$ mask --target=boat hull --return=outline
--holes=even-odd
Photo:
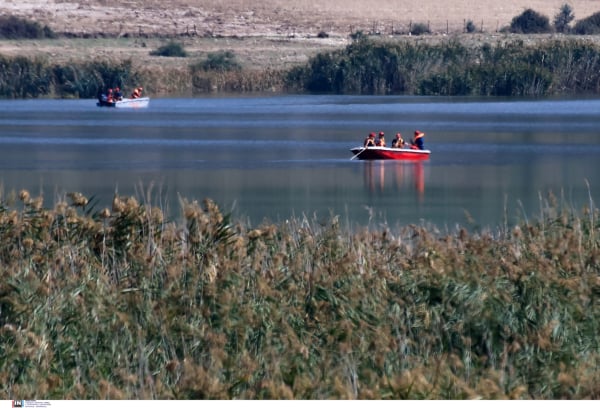
[[[148,97],[138,98],[132,99],[128,98],[124,98],[121,100],[109,103],[107,102],[97,102],[97,106],[101,107],[124,108],[144,108],[148,107],[150,98]]]
[[[403,149],[383,147],[356,147],[351,149],[351,151],[354,155],[353,159],[355,158],[361,160],[401,160],[410,161],[427,160],[429,157],[431,152],[429,150],[409,149]]]

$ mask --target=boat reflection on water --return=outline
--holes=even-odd
[[[399,161],[380,160],[376,161],[364,161],[364,180],[366,188],[372,193],[396,192],[410,189],[414,189],[420,202],[424,199],[425,186],[424,163],[421,161],[407,162]]]

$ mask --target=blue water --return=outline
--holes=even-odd
[[[180,197],[199,200],[212,198],[227,212],[253,224],[303,216],[325,219],[335,213],[349,225],[432,223],[443,229],[463,225],[476,228],[501,226],[535,218],[546,204],[547,194],[552,193],[564,204],[577,209],[598,203],[600,166],[600,99],[542,100],[406,97],[336,96],[276,96],[173,99],[152,99],[148,110],[116,110],[96,108],[94,100],[40,100],[0,101],[0,178],[4,199],[23,188],[44,195],[46,206],[51,206],[67,193],[75,190],[94,197],[96,207],[109,206],[114,192],[134,196],[164,208],[175,219],[181,214]],[[408,140],[414,129],[424,130],[426,147],[433,152],[429,161],[421,163],[351,161],[350,148],[360,144],[370,131],[386,131],[388,145],[399,130]]]

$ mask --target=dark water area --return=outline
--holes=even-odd
[[[115,189],[122,195],[132,195],[164,208],[174,220],[182,214],[178,196],[192,200],[214,199],[225,212],[257,225],[265,220],[280,222],[293,216],[326,219],[333,214],[352,226],[388,224],[392,226],[414,223],[432,223],[443,229],[463,225],[476,228],[495,227],[537,217],[549,192],[564,204],[579,209],[598,201],[600,190],[600,99],[543,100],[348,96],[271,96],[174,99],[152,99],[148,109],[124,110],[97,108],[93,100],[46,100],[0,101],[0,178],[4,199],[13,191],[27,189],[34,195],[43,194],[48,208],[68,192],[78,191],[95,198],[98,209],[110,205]],[[426,132],[425,146],[432,151],[429,161],[418,163],[352,160],[351,148],[361,144],[368,132],[384,130],[389,145],[398,130],[408,139],[416,128]]]

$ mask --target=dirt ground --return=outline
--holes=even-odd
[[[322,30],[332,35],[345,36],[352,30],[358,29],[388,33],[394,31],[407,32],[411,23],[428,23],[433,32],[461,32],[466,20],[471,20],[479,30],[491,32],[509,24],[512,18],[526,9],[531,8],[547,16],[552,20],[564,3],[568,3],[574,11],[576,20],[600,11],[600,3],[596,0],[449,0],[445,1],[435,0],[255,0],[84,0],[76,1],[54,0],[0,0],[0,12],[31,17],[59,32],[92,33],[101,31],[120,34],[131,33],[194,33],[199,35],[232,36],[267,36],[280,35],[313,36]]]
[[[227,0],[80,0],[0,0],[0,13],[30,18],[48,26],[58,33],[68,33],[81,38],[37,41],[0,41],[0,53],[7,55],[40,55],[55,60],[74,60],[96,58],[132,58],[142,64],[178,65],[183,63],[181,59],[150,57],[149,52],[165,42],[167,37],[179,36],[193,60],[219,50],[232,50],[246,68],[285,67],[304,62],[318,51],[342,47],[348,43],[350,33],[360,30],[366,33],[407,36],[414,23],[428,24],[435,37],[460,36],[467,21],[472,21],[479,32],[478,36],[488,41],[499,35],[498,31],[509,24],[512,18],[529,8],[546,15],[552,20],[566,0],[477,0],[374,0]],[[600,11],[598,0],[570,0],[569,4],[575,14],[575,21]],[[326,33],[329,38],[317,38],[320,32]]]

